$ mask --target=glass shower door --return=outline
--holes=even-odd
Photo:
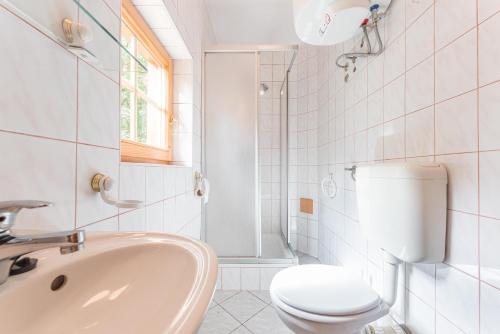
[[[288,72],[287,70],[280,92],[280,170],[281,186],[280,209],[280,229],[283,239],[289,244],[289,213],[288,202],[289,198],[288,193]]]
[[[260,218],[258,197],[257,136],[257,75],[256,71],[257,57],[256,52],[215,52],[205,54],[205,138],[204,162],[205,174],[211,183],[210,198],[205,210],[206,241],[215,248],[218,257],[255,257],[260,255]]]

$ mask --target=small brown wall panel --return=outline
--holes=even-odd
[[[312,199],[304,198],[300,198],[300,211],[304,213],[313,214],[313,201]]]

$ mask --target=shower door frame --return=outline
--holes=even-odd
[[[210,176],[206,174],[207,170],[206,165],[206,147],[205,114],[206,116],[205,103],[206,100],[205,95],[205,75],[206,55],[212,53],[240,53],[254,54],[255,60],[255,68],[254,68],[256,80],[255,87],[255,103],[256,107],[254,111],[256,120],[254,129],[255,139],[255,199],[255,247],[256,251],[255,258],[260,258],[262,250],[261,241],[261,216],[260,189],[259,178],[260,180],[259,165],[259,145],[258,126],[259,94],[258,96],[260,77],[260,64],[258,51],[254,50],[234,49],[206,49],[203,54],[203,69],[202,73],[203,77],[202,94],[202,139],[201,162],[201,169],[203,174],[207,176],[207,177],[210,182]],[[207,240],[207,218],[205,205],[202,205],[202,240]]]
[[[202,58],[202,109],[201,124],[201,149],[200,156],[201,166],[201,170],[205,175],[206,169],[206,147],[205,114],[206,116],[205,104],[206,98],[205,79],[206,54],[211,53],[255,53],[256,59],[255,65],[256,75],[256,88],[258,93],[260,85],[260,61],[259,52],[274,51],[295,51],[291,63],[293,64],[295,60],[298,48],[296,45],[234,45],[221,45],[209,46],[204,50]],[[281,258],[277,259],[269,258],[262,258],[262,246],[261,241],[262,237],[261,218],[260,174],[259,171],[259,149],[258,118],[260,107],[260,99],[258,94],[256,96],[257,113],[256,138],[257,141],[256,146],[256,201],[257,205],[256,220],[256,239],[258,254],[254,257],[219,257],[219,262],[226,264],[297,264],[297,258],[288,240],[282,235],[285,242],[291,252],[294,256],[293,258]],[[206,207],[202,204],[201,213],[201,219],[202,223],[201,234],[201,240],[207,241],[207,234]],[[288,235],[290,232],[290,213],[286,212],[288,223]],[[285,80],[292,66],[291,64],[286,71]],[[288,191],[285,195],[288,203],[289,197]],[[288,155],[288,146],[286,154]],[[286,167],[288,170],[288,162]]]
[[[286,104],[286,116],[280,115],[280,141],[282,146],[284,140],[285,142],[286,150],[280,150],[281,155],[280,159],[281,163],[281,190],[282,190],[280,201],[281,201],[280,205],[282,210],[286,211],[286,233],[283,229],[282,218],[283,220],[283,213],[280,218],[280,227],[281,235],[284,241],[289,247],[293,251],[290,240],[291,240],[291,230],[290,232],[291,216],[290,204],[289,175],[290,171],[289,164],[289,144],[290,140],[289,123],[289,75],[296,59],[298,50],[294,48],[294,52],[291,60],[285,72],[285,76],[280,88],[281,95],[283,96],[284,88],[286,88],[286,94],[284,100]],[[282,98],[280,96],[280,114],[281,112],[281,103]],[[283,198],[283,193],[286,193],[286,198]],[[285,134],[281,133],[285,129]],[[287,190],[283,192],[283,187]],[[286,182],[282,182],[285,178]],[[286,176],[282,177],[284,173]]]

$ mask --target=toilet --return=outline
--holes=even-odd
[[[352,275],[341,267],[316,264],[292,267],[277,274],[272,282],[270,294],[279,316],[290,329],[296,333],[323,333],[327,334],[338,333],[359,333],[365,325],[382,317],[388,313],[389,308],[375,291],[361,279]]]
[[[355,178],[360,227],[365,238],[376,244],[384,251],[383,286],[381,294],[372,289],[361,277],[342,267],[318,264],[295,266],[281,271],[273,278],[270,288],[271,299],[279,316],[288,328],[298,334],[367,334],[372,332],[368,325],[388,314],[396,299],[399,266],[401,262],[416,263],[438,263],[443,261],[445,253],[447,173],[443,165],[432,163],[389,163],[363,166],[357,167]],[[384,333],[384,328],[377,332]]]

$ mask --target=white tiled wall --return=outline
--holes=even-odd
[[[198,147],[201,136],[200,112],[194,110],[193,97],[193,60],[174,60],[174,73],[173,77],[174,83],[174,90],[173,113],[174,118],[173,131],[173,160],[177,162],[190,162],[194,157],[199,165],[200,162],[200,149],[193,150],[193,137],[196,136]]]
[[[218,278],[216,288],[222,290],[269,290],[270,285],[273,278],[277,273],[290,265],[268,264],[220,264]]]
[[[56,206],[38,210],[27,210],[18,217],[17,229],[59,230],[84,227],[89,230],[139,230],[179,232],[199,239],[201,220],[200,200],[193,198],[192,172],[200,169],[201,123],[201,56],[204,43],[212,43],[211,30],[203,0],[178,1],[168,0],[163,2],[147,1],[142,5],[166,6],[179,30],[192,56],[192,60],[175,62],[175,82],[178,88],[175,92],[176,141],[183,144],[181,161],[192,163],[192,167],[165,166],[119,163],[119,55],[117,46],[96,28],[91,47],[106,68],[81,61],[56,42],[4,8],[0,5],[0,42],[2,49],[0,56],[0,68],[2,75],[0,82],[0,138],[2,189],[0,200],[33,199],[52,201]],[[145,206],[136,210],[119,210],[104,203],[90,188],[89,181],[95,172],[105,173],[117,181],[112,195],[124,199],[138,199],[145,202]],[[29,12],[46,25],[59,28],[62,15],[77,18],[78,10],[64,1],[53,1],[52,6],[41,6],[13,0],[19,7]],[[120,24],[120,0],[92,0],[84,3],[110,31],[118,33]],[[188,84],[189,90],[183,89]]]
[[[344,71],[335,66],[335,58],[344,51],[350,51],[358,40],[331,47],[313,48],[303,45],[299,64],[299,118],[305,107],[300,97],[309,93],[309,112],[315,112],[310,106],[317,106],[316,124],[317,132],[317,160],[307,159],[307,165],[312,166],[317,162],[319,180],[330,172],[335,174],[340,191],[333,201],[319,194],[319,257],[323,263],[341,264],[357,272],[379,289],[382,276],[380,250],[361,236],[356,209],[355,186],[345,168],[356,164],[387,161],[439,161],[446,165],[449,174],[447,255],[443,265],[407,265],[399,284],[404,288],[393,311],[395,315],[406,322],[413,333],[471,333],[496,334],[500,325],[500,263],[498,259],[500,232],[500,205],[498,193],[500,186],[500,72],[496,61],[500,55],[500,47],[497,41],[500,30],[500,4],[494,0],[460,0],[414,1],[394,0],[392,11],[382,23],[382,35],[386,43],[386,51],[376,58],[358,59],[356,73],[350,75],[349,83],[344,83]],[[300,89],[305,67],[317,74],[313,90]],[[402,303],[402,295],[406,295],[406,304]]]

